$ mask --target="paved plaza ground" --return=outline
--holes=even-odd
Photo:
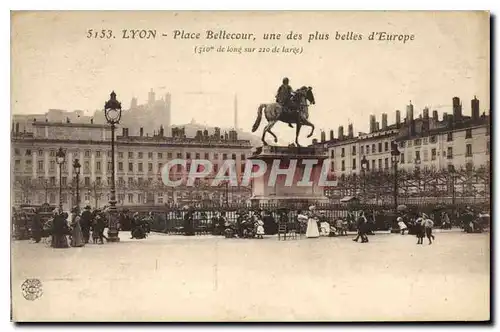
[[[371,236],[368,244],[353,243],[352,236],[343,237],[278,241],[277,237],[268,237],[261,240],[230,239],[208,236],[189,237],[154,234],[144,240],[129,240],[129,232],[121,234],[122,242],[66,249],[53,249],[44,244],[16,241],[12,245],[12,284],[13,318],[18,321],[40,320],[45,321],[97,321],[101,320],[124,321],[277,321],[437,320],[489,320],[490,250],[489,234],[469,234],[453,231],[438,233],[434,244],[417,245],[415,236],[392,234],[378,234]],[[33,301],[24,300],[20,286],[26,278],[38,278],[43,284],[43,296]]]

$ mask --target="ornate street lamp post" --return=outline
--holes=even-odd
[[[110,98],[105,104],[104,108],[105,116],[107,123],[111,125],[111,190],[109,203],[110,205],[108,213],[109,219],[108,238],[108,242],[119,242],[117,223],[117,219],[115,181],[115,153],[114,149],[115,139],[115,129],[120,120],[122,111],[120,102],[116,98],[116,93],[112,91]]]
[[[56,154],[56,162],[59,166],[59,207],[61,214],[62,212],[62,166],[65,161],[65,153],[62,148],[63,147],[60,147]]]
[[[79,185],[79,178],[81,167],[78,157],[77,159],[76,157],[73,163],[73,167],[75,171],[76,179],[76,204],[77,214],[79,214],[80,208],[80,204]]]
[[[365,156],[364,155],[361,161],[361,166],[363,181],[363,198],[366,202],[366,171],[368,167],[369,163]]]
[[[456,191],[455,189],[457,173],[455,168],[452,164],[449,170],[449,174],[451,175],[451,181],[452,199],[452,204],[454,210],[455,208],[456,195]]]

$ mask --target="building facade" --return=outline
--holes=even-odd
[[[14,205],[23,204],[62,203],[64,208],[68,209],[76,204],[76,175],[72,166],[75,159],[79,159],[81,166],[79,186],[80,203],[99,207],[108,204],[111,179],[111,149],[110,145],[111,133],[110,127],[104,124],[38,121],[34,121],[31,125],[32,131],[20,131],[18,126],[14,125],[11,133],[13,198]],[[147,134],[140,128],[138,135],[129,135],[129,128],[123,128],[116,135],[115,158],[117,206],[148,204],[179,204],[206,201],[230,202],[243,200],[250,196],[250,188],[228,187],[214,188],[200,182],[194,187],[166,187],[161,180],[161,168],[171,159],[187,159],[187,168],[180,166],[170,170],[176,177],[185,176],[193,159],[209,159],[214,165],[214,175],[225,159],[235,159],[239,175],[243,172],[246,159],[251,151],[250,141],[238,139],[236,131],[222,134],[217,127],[211,135],[207,130],[198,132],[195,137],[186,137],[183,128],[172,128],[171,136],[166,136],[162,126],[153,135]],[[56,153],[60,146],[64,149],[66,156],[60,172],[56,159]],[[59,186],[63,190],[59,198]]]
[[[331,170],[340,181],[339,186],[349,186],[344,180],[348,179],[353,187],[350,191],[343,191],[343,194],[359,194],[361,185],[353,182],[361,182],[360,176],[382,177],[393,174],[396,165],[400,173],[400,180],[409,174],[421,171],[430,177],[435,176],[436,183],[441,181],[439,186],[446,186],[438,177],[442,174],[449,172],[457,175],[458,180],[454,182],[457,192],[466,193],[480,192],[484,196],[489,195],[490,163],[490,116],[484,113],[480,115],[479,102],[475,97],[471,101],[471,116],[462,115],[462,104],[458,97],[453,97],[453,114],[444,113],[442,119],[438,119],[438,113],[435,109],[430,117],[428,108],[424,108],[418,118],[414,118],[414,106],[410,103],[406,108],[406,117],[401,121],[400,111],[396,111],[395,122],[391,125],[387,125],[387,114],[382,114],[382,126],[376,121],[375,116],[370,115],[370,132],[354,136],[352,124],[349,125],[348,134],[344,135],[343,126],[339,126],[337,139],[330,130],[330,139],[326,140],[325,132],[321,133],[321,140],[313,140],[313,144],[321,145],[329,150],[329,161]],[[393,143],[398,148],[399,156],[393,159],[392,152]],[[421,187],[414,187],[413,192],[425,192]],[[393,184],[387,184],[387,191],[394,190],[389,188]],[[387,181],[395,181],[387,177]]]

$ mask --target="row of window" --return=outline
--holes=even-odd
[[[389,158],[385,158],[384,160],[378,158],[378,169],[389,169],[390,165],[389,162]],[[356,170],[357,168],[357,159],[353,157],[352,162],[352,170]],[[372,161],[371,159],[371,169],[373,170],[377,169],[376,166],[376,162],[377,160],[373,159]],[[346,169],[345,164],[345,160],[341,160],[341,171],[345,171]],[[366,170],[369,171],[370,169],[370,162],[369,159],[366,165]],[[333,170],[334,168],[334,162],[332,162],[331,166]],[[362,170],[361,160],[360,162],[360,167]],[[384,161],[384,164],[381,163]]]
[[[190,160],[193,156],[196,159],[202,159],[202,153],[195,153],[185,152],[185,158]],[[84,158],[91,158],[91,150],[84,150]],[[15,156],[21,156],[22,154],[20,148],[15,148],[14,151]],[[25,156],[31,156],[33,152],[31,149],[25,149]],[[144,159],[144,152],[137,152],[137,159]],[[127,156],[129,159],[133,159],[136,153],[134,152],[128,152]],[[163,159],[164,155],[162,152],[157,152],[157,159]],[[168,159],[173,159],[173,153],[169,152],[165,154]],[[54,158],[56,154],[56,150],[50,150],[49,155]],[[182,159],[184,154],[180,152],[176,153],[176,158]],[[101,151],[97,150],[95,153],[96,158],[101,158]],[[228,154],[226,153],[221,154],[222,160],[228,159]],[[203,154],[205,160],[210,159],[208,151]],[[148,159],[153,159],[153,152],[147,152]],[[120,159],[124,157],[124,152],[118,152],[117,154]],[[39,157],[43,156],[43,150],[39,149],[37,152]],[[234,160],[237,159],[237,154],[233,153],[230,158]],[[240,158],[242,160],[246,160],[246,155],[241,153]],[[214,158],[215,160],[219,159],[219,154],[214,152]],[[111,151],[107,151],[108,157],[111,157]]]
[[[447,151],[443,151],[443,156],[449,159],[453,159],[453,147],[447,147]],[[466,150],[465,157],[473,157],[472,144],[466,144]],[[431,151],[431,161],[436,160],[437,156],[437,149],[433,148]],[[415,156],[414,161],[421,161],[421,151],[414,151]],[[352,169],[356,171],[357,165],[357,159],[353,157],[352,164]],[[423,150],[423,161],[428,161],[428,150]],[[384,158],[384,169],[389,169],[389,158]],[[401,152],[400,157],[400,163],[403,164],[405,163],[405,154]],[[408,152],[407,157],[408,155],[407,162],[409,163],[413,163],[412,154]],[[345,162],[343,159],[341,162],[341,171],[345,171]],[[378,168],[382,170],[382,159],[378,159]],[[487,144],[487,154],[490,150],[490,142],[488,139]],[[375,169],[375,160],[371,160],[372,169]],[[370,161],[367,165],[367,170],[371,169],[370,168]],[[332,162],[332,169],[334,169],[334,162]]]
[[[124,194],[118,194],[117,196],[118,204],[125,203],[125,196],[127,199],[127,203],[147,203],[146,195],[138,193],[140,194],[127,194],[127,196]],[[56,204],[57,195],[51,192],[46,195],[40,193],[37,197],[39,203],[43,202],[47,202],[51,204]],[[24,197],[25,202],[23,202],[23,193],[16,193],[14,199],[17,204],[23,203],[27,203],[31,202],[30,197]],[[156,197],[148,197],[148,199],[156,199],[157,204],[163,204],[164,200],[163,193],[156,193]],[[61,198],[61,202],[64,204],[68,203],[68,200],[70,196],[66,193],[62,193]],[[83,201],[93,202],[94,198],[92,195],[86,194],[83,197]],[[109,193],[105,196],[101,194],[98,200],[101,202],[109,200]],[[165,201],[167,201],[169,197],[165,197]]]
[[[31,159],[29,159],[24,161],[25,171],[27,172],[31,172],[33,164]],[[15,171],[20,171],[22,170],[21,165],[21,160],[17,158],[14,162],[14,167]],[[37,170],[40,171],[44,171],[44,161],[38,161],[37,164]],[[49,164],[49,171],[55,171],[56,169],[56,162],[54,161],[50,161]],[[67,164],[63,164],[62,163],[61,168],[63,172],[67,172],[68,168]]]
[[[192,159],[192,158],[200,160],[201,159],[209,160],[210,158],[208,152],[204,152],[203,157],[201,153],[192,153],[188,152],[184,153],[179,152],[174,155],[178,159],[186,158],[184,159]],[[144,159],[144,152],[137,152],[137,159]],[[132,152],[128,152],[127,155],[128,159],[133,159],[136,153]],[[157,159],[163,159],[165,155],[161,152],[157,152]],[[174,154],[169,151],[166,155],[167,159],[172,159]],[[228,160],[228,154],[226,153],[221,154],[222,160]],[[125,156],[123,152],[118,152],[118,158],[121,159]],[[148,152],[148,159],[153,159],[153,152]],[[219,160],[219,154],[214,152],[214,160]],[[231,154],[231,159],[236,160],[237,158],[237,154]],[[246,160],[246,155],[241,153],[240,158],[242,160]]]
[[[429,137],[418,138],[413,140],[402,141],[398,144],[402,148],[408,147],[425,145],[430,144],[435,144],[437,141],[437,135],[433,135]],[[378,145],[374,144],[371,144],[371,153],[389,152],[389,142],[379,142]],[[370,145],[360,146],[360,151],[361,155],[370,155]],[[465,134],[465,139],[472,139],[472,129],[466,129]],[[453,141],[453,132],[449,132],[447,135],[447,142]],[[356,155],[356,144],[352,148],[352,155]],[[345,157],[345,148],[341,148],[341,157]],[[333,148],[331,151],[331,159],[335,158],[335,151]],[[487,127],[486,135],[489,135],[489,127]]]
[[[437,138],[435,135],[429,136],[431,137],[418,138],[414,140],[404,141],[400,142],[400,147],[404,147],[403,148],[407,145],[409,148],[413,145],[415,146],[419,146],[423,143],[424,145],[429,144],[427,143],[433,144],[437,142]],[[465,134],[465,139],[472,139],[472,129],[466,129]],[[453,132],[448,132],[446,141],[448,142],[452,142],[454,137]],[[489,127],[487,127],[486,134],[487,137],[489,134]]]
[[[383,142],[379,142],[378,145],[378,152],[380,153],[384,151],[386,152],[389,151],[389,142],[384,142],[384,144],[381,143]],[[363,155],[367,154],[366,155],[370,154],[370,145],[361,145],[360,148],[360,154]],[[371,148],[372,153],[377,153],[377,145],[372,143]],[[353,144],[352,149],[352,155],[355,156],[357,152],[357,146]],[[345,157],[345,148],[341,148],[341,157]],[[335,157],[335,151],[333,148],[331,151],[331,158],[334,159]]]
[[[90,165],[90,161],[84,161],[82,167],[83,173],[91,173]],[[45,162],[41,160],[37,162],[37,171],[42,172],[45,170]],[[32,169],[32,160],[28,159],[29,160],[25,160],[25,170],[29,173]],[[16,171],[21,171],[21,160],[16,159],[14,163],[14,167]],[[49,161],[49,171],[56,171],[56,161]],[[102,171],[102,161],[96,161],[95,166],[95,170],[98,172]],[[138,172],[144,172],[143,163],[137,163],[136,168]],[[128,172],[134,172],[134,163],[129,162],[128,165]],[[124,171],[124,162],[118,162],[118,171]],[[153,169],[153,163],[147,163],[147,171],[152,173]],[[62,168],[63,172],[65,172],[69,169],[67,163],[63,163]],[[107,171],[112,171],[112,163],[108,161],[107,166]],[[158,163],[158,171],[160,171],[164,163]],[[191,165],[187,164],[188,172]],[[218,167],[214,165],[215,170],[217,171]],[[180,166],[178,164],[178,169]]]

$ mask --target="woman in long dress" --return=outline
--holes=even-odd
[[[83,238],[83,234],[80,223],[80,216],[79,216],[75,213],[73,216],[71,225],[72,229],[71,236],[71,241],[70,245],[73,247],[81,247],[85,245],[85,242]]]
[[[69,232],[67,224],[67,213],[56,212],[58,213],[54,218],[52,226],[52,237],[51,246],[54,248],[67,248],[69,247],[67,239],[67,235],[69,235]]]
[[[311,205],[310,209],[309,207],[310,211],[306,232],[306,237],[309,238],[318,238],[320,235],[318,227],[317,221],[314,214],[315,207]]]

